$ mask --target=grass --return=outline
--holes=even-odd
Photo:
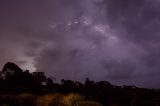
[[[64,95],[59,93],[53,94],[49,94],[40,96],[26,93],[22,93],[24,94],[16,95],[17,96],[10,95],[0,96],[1,100],[0,98],[0,105],[3,106],[20,106],[18,105],[23,106],[104,106],[99,103],[92,101],[85,101],[83,96],[80,95],[75,93],[71,93],[67,95]]]

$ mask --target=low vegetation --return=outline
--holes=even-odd
[[[160,106],[160,90],[156,89],[152,89],[140,88],[133,86],[117,86],[113,85],[106,81],[104,81],[94,82],[87,78],[85,82],[86,83],[76,82],[78,81],[66,80],[62,79],[61,84],[53,82],[50,78],[46,77],[44,73],[42,72],[36,72],[30,73],[28,70],[24,71],[18,67],[18,66],[13,63],[7,63],[0,72],[0,106]]]
[[[69,93],[71,94],[66,95],[58,94],[60,93],[54,94],[50,94],[44,95],[38,96],[40,95],[35,95],[25,93],[18,95],[9,95],[11,96],[6,95],[0,96],[2,98],[3,96],[3,102],[1,98],[1,105],[4,106],[103,106],[103,105],[97,102],[91,101],[84,101],[84,97],[79,95],[80,94]]]

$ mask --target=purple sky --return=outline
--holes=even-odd
[[[29,69],[31,72],[36,71],[44,71],[47,75],[56,77],[57,81],[63,78],[73,80],[84,81],[86,77],[96,81],[102,80],[106,80],[118,85],[129,84],[144,87],[153,87],[155,88],[160,87],[160,0],[0,0],[0,68],[8,61],[14,62],[24,69]]]

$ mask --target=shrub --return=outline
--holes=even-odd
[[[36,102],[36,106],[78,106],[78,102],[82,100],[84,98],[78,94],[74,94],[72,93],[68,95],[56,94],[45,95],[37,98]]]
[[[78,106],[104,106],[102,104],[92,101],[80,101]]]
[[[14,103],[14,99],[13,95],[0,95],[0,105],[10,105]]]
[[[37,98],[36,102],[36,106],[64,106],[63,101],[63,95],[59,94],[53,94],[55,95],[50,94],[49,95],[45,95]]]
[[[63,100],[66,106],[78,106],[78,102],[84,99],[83,98],[83,97],[78,94],[70,93],[72,94],[67,95],[63,97]]]
[[[14,103],[17,104],[25,106],[32,106],[36,103],[34,103],[36,98],[37,98],[37,96],[30,94],[26,93],[22,93],[24,94],[17,95],[14,100]]]

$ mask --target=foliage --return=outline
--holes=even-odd
[[[8,62],[4,67],[0,73],[0,106],[4,105],[13,106],[103,106],[101,105],[108,106],[160,106],[160,90],[156,89],[152,89],[140,88],[133,86],[117,86],[113,85],[106,81],[102,81],[96,82],[91,80],[87,78],[84,84],[80,82],[69,80],[63,80],[62,79],[61,84],[53,82],[52,79],[48,78],[43,72],[37,72],[31,73],[27,70],[24,71],[18,67],[18,66],[13,63]]]
[[[83,99],[82,98],[79,94],[74,94],[72,93],[67,95],[57,94],[51,94],[42,96],[37,98],[36,102],[36,106],[78,106],[78,102]]]
[[[78,94],[70,93],[72,94],[67,95],[63,97],[63,101],[65,102],[65,105],[70,106],[79,106],[79,101],[83,100],[83,97]]]
[[[14,104],[17,104],[25,106],[34,106],[35,102],[34,100],[38,97],[37,96],[30,94],[26,93],[22,93],[22,94],[15,96],[14,97]]]
[[[94,101],[83,101],[79,102],[79,105],[77,106],[103,106],[103,105]]]
[[[36,106],[63,106],[64,102],[63,104],[63,95],[61,94],[53,94],[55,95],[50,94],[49,95],[45,95],[37,98],[36,102]]]

